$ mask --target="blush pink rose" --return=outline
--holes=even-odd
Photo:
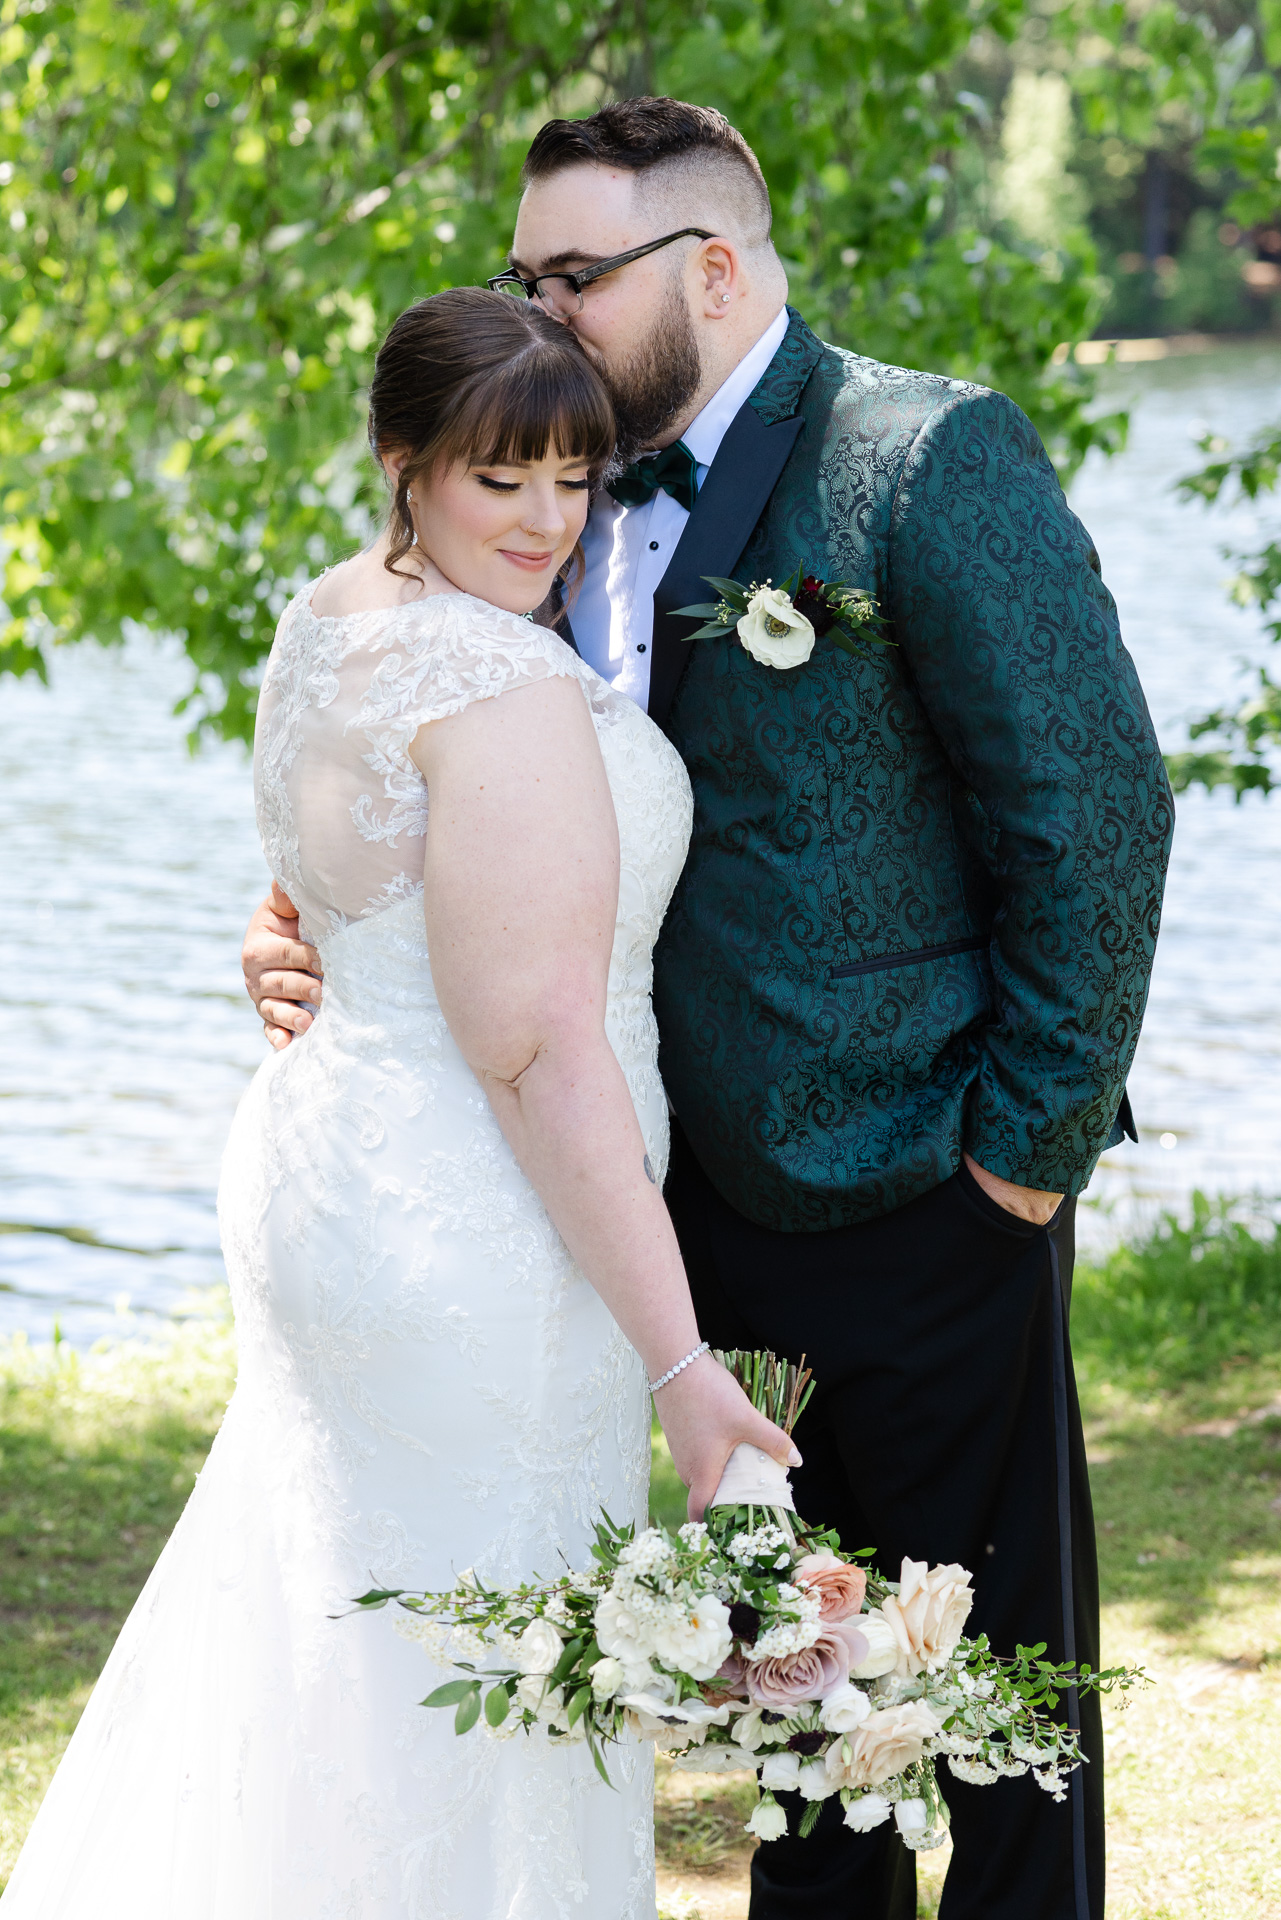
[[[812,1646],[792,1655],[747,1664],[745,1680],[747,1693],[754,1705],[786,1714],[804,1702],[820,1700],[847,1683],[851,1666],[866,1657],[867,1643],[851,1622],[839,1622],[825,1628]]]
[[[845,1562],[829,1550],[803,1556],[790,1576],[795,1583],[806,1587],[820,1598],[820,1618],[824,1625],[845,1620],[861,1612],[868,1578],[863,1569]]]
[[[746,1663],[739,1652],[732,1650],[714,1676],[701,1687],[704,1698],[722,1697],[726,1695],[737,1698],[745,1697],[747,1693],[745,1681]]]

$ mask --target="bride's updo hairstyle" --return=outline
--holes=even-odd
[[[396,320],[377,353],[370,393],[368,434],[376,459],[408,449],[391,506],[387,571],[399,574],[398,563],[415,543],[407,495],[442,465],[538,461],[553,447],[566,457],[585,458],[594,480],[608,463],[616,436],[609,394],[568,327],[551,319],[533,304],[496,291],[465,286],[417,301]]]

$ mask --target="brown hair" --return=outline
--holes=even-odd
[[[566,455],[586,458],[593,477],[606,465],[616,440],[613,413],[607,390],[571,332],[535,306],[499,292],[471,287],[448,290],[415,303],[395,321],[377,353],[370,391],[368,435],[375,457],[408,448],[390,511],[391,542],[384,565],[391,573],[415,542],[407,495],[416,480],[446,461],[493,463],[537,461],[553,445]]]
[[[545,123],[533,140],[521,171],[524,187],[573,165],[592,163],[643,173],[667,163],[692,162],[720,159],[738,172],[768,236],[771,214],[768,190],[759,162],[745,139],[719,111],[664,97],[640,97],[612,103],[582,120],[555,119]]]

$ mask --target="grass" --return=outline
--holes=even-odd
[[[180,1322],[162,1344],[120,1343],[83,1358],[65,1346],[34,1350],[21,1337],[0,1345],[0,1887],[8,1877],[19,1846],[117,1632],[177,1518],[221,1418],[235,1370],[226,1318]]]
[[[1199,1203],[1187,1224],[1164,1223],[1147,1239],[1078,1274],[1073,1313],[1100,1538],[1106,1661],[1141,1661],[1158,1683],[1122,1708],[1109,1705],[1110,1920],[1281,1920],[1281,1555],[1281,1249],[1260,1213]],[[0,1345],[0,1886],[117,1629],[187,1496],[230,1389],[233,1362],[226,1324],[213,1319],[181,1323],[164,1344],[124,1343],[80,1359],[67,1350]],[[699,1777],[660,1765],[656,1816],[663,1920],[744,1920],[751,1844],[742,1827],[754,1793],[750,1776]],[[684,1518],[684,1496],[660,1439],[655,1447],[652,1507],[669,1522]],[[919,1915],[936,1916],[946,1858],[922,1856]]]

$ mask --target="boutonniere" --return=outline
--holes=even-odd
[[[827,636],[847,653],[859,653],[869,643],[879,646],[891,645],[876,599],[868,592],[806,574],[799,568],[782,587],[756,583],[746,587],[730,579],[702,576],[719,593],[719,601],[674,610],[680,615],[703,618],[705,624],[684,638],[691,640],[719,637],[736,630],[743,647],[760,663],[783,671],[808,661],[817,637]]]

